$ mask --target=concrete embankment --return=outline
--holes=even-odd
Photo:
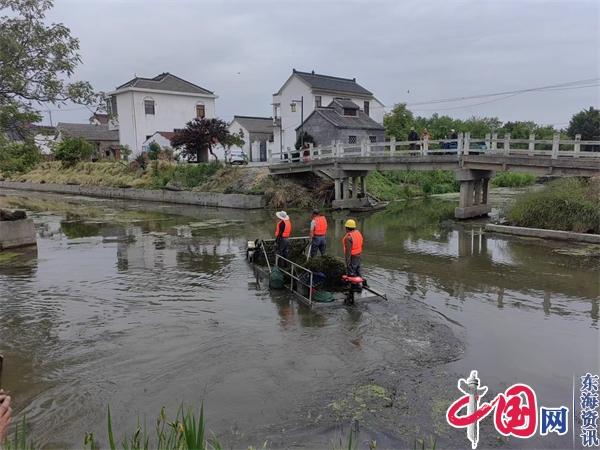
[[[488,224],[484,227],[486,231],[521,236],[568,241],[600,244],[600,235],[596,234],[591,234],[554,230],[543,229],[501,225],[493,224]]]
[[[45,192],[74,195],[80,195],[104,198],[162,202],[206,206],[245,209],[257,209],[264,208],[266,204],[264,197],[260,195],[234,194],[227,194],[207,192],[179,191],[122,188],[88,185],[61,185],[63,184],[0,181],[0,188]]]
[[[36,233],[33,221],[32,219],[21,219],[23,220],[9,221],[0,221],[0,251],[7,249],[32,245],[36,245]]]

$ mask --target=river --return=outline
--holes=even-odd
[[[208,427],[230,448],[261,447],[266,440],[270,447],[330,448],[346,437],[351,423],[360,430],[361,449],[374,439],[378,448],[413,448],[415,439],[435,437],[438,448],[468,448],[466,432],[448,427],[444,411],[461,395],[456,382],[476,369],[491,398],[514,383],[529,383],[536,391],[540,406],[572,405],[573,378],[590,371],[599,373],[599,257],[591,247],[481,233],[481,223],[439,223],[431,217],[445,204],[437,200],[414,200],[410,205],[358,217],[366,242],[363,267],[371,285],[387,293],[389,300],[360,303],[355,307],[333,306],[311,310],[299,304],[287,291],[270,291],[245,260],[246,241],[270,236],[275,223],[272,211],[242,211],[2,191],[0,205],[27,208],[38,230],[38,248],[0,259],[0,352],[6,356],[1,385],[12,393],[19,417],[25,413],[36,441],[46,448],[82,447],[84,433],[92,431],[101,444],[106,444],[106,411],[109,404],[118,437],[144,420],[150,428],[163,405],[172,416],[180,405],[205,408]],[[488,417],[481,423],[481,448],[570,448],[579,438],[552,435],[525,440],[499,436]],[[330,214],[329,250],[339,255],[344,214]],[[291,212],[295,235],[307,234],[309,217],[304,212]]]

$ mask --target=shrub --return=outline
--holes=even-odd
[[[27,141],[22,143],[20,142],[13,142],[7,143],[0,139],[0,172],[7,175],[17,173],[27,172],[40,162],[41,158],[41,155],[38,148],[33,142]]]
[[[537,178],[535,175],[529,173],[507,172],[501,172],[492,179],[492,185],[499,187],[517,187],[530,185],[534,184]]]
[[[588,180],[572,178],[568,178],[552,182],[539,191],[526,193],[518,196],[514,204],[508,211],[507,218],[512,224],[520,226],[548,229],[553,229],[566,231],[600,233],[600,197],[595,190],[595,183]]]
[[[147,154],[148,154],[148,158],[153,161],[158,159],[161,149],[160,145],[154,141],[149,144]]]
[[[121,158],[126,161],[129,161],[129,157],[131,156],[132,152],[131,148],[127,145],[120,145],[120,150]]]
[[[69,167],[73,166],[79,162],[90,159],[94,152],[94,146],[83,138],[66,138],[55,146],[53,150],[53,154],[55,159],[62,162],[64,166]]]
[[[164,187],[170,182],[178,184],[182,187],[190,189],[198,186],[204,183],[222,167],[220,163],[214,161],[209,163],[172,165],[174,164],[153,164],[153,184],[157,187]]]
[[[149,160],[147,153],[143,152],[142,152],[134,158],[134,159],[130,165],[131,170],[136,170],[140,168],[145,171],[147,167]]]

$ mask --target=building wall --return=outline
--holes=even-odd
[[[369,141],[369,136],[376,136],[378,142],[384,141],[385,137],[385,130],[342,129],[337,128],[332,124],[321,116],[316,113],[306,121],[303,128],[315,139],[317,145],[330,145],[334,141],[339,141],[343,144],[348,144],[349,135],[357,136],[357,146],[363,140]]]
[[[155,92],[125,91],[117,94],[117,105],[119,128],[119,137],[121,145],[128,145],[132,150],[134,156],[142,152],[142,146],[147,137],[158,131],[171,131],[176,128],[183,128],[187,122],[196,117],[196,105],[202,102],[205,106],[205,114],[207,118],[215,117],[215,98],[188,95],[175,93],[171,94]],[[144,99],[153,99],[155,103],[155,115],[145,115]]]
[[[243,132],[243,139],[245,142],[241,149],[247,154],[249,154],[251,146],[250,138],[250,134],[247,129],[235,120],[229,125],[228,129],[230,133],[235,134],[233,133],[239,134],[240,130]],[[239,148],[241,147],[236,147]]]
[[[384,111],[384,105],[373,97],[361,97],[357,96],[351,97],[339,94],[313,93],[307,85],[296,77],[292,77],[282,90],[281,95],[273,95],[273,103],[280,103],[279,116],[281,119],[281,138],[279,127],[274,128],[274,141],[276,149],[280,147],[282,152],[288,148],[293,150],[296,142],[296,129],[301,123],[301,107],[299,103],[297,104],[296,111],[292,113],[290,105],[293,100],[300,100],[304,95],[304,115],[305,121],[315,108],[315,95],[321,95],[321,102],[322,106],[327,106],[332,102],[334,97],[338,97],[349,98],[357,104],[362,111],[365,99],[370,101],[370,109],[369,116],[379,123],[383,123]]]

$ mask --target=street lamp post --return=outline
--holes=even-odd
[[[301,107],[301,149],[303,149],[304,143],[303,121],[303,97],[302,95],[300,100],[292,100],[292,102],[293,104],[298,103],[300,103]]]

